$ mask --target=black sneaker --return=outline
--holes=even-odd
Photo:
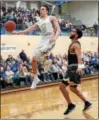
[[[92,104],[89,102],[85,102],[85,106],[83,110],[83,112],[87,111],[88,110],[92,107]]]
[[[74,104],[69,104],[68,107],[64,113],[64,115],[66,115],[73,111],[75,109],[76,105]]]

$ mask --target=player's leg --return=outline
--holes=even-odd
[[[84,103],[84,107],[83,111],[85,111],[89,110],[90,107],[91,109],[92,104],[88,101],[82,93],[78,88],[77,85],[71,85],[70,88],[70,90],[78,96]]]
[[[51,62],[49,61],[47,61],[47,64],[45,63],[47,59],[48,60],[49,60],[48,55],[51,51],[55,45],[56,44],[52,45],[54,44],[49,44],[47,43],[44,45],[43,46],[40,50],[41,50],[41,54],[43,58],[42,62],[45,68],[46,66],[47,68],[46,72],[48,72],[50,70],[51,66]]]
[[[38,72],[37,60],[33,58],[32,61],[32,76],[33,74],[32,78],[33,76],[33,81],[31,86],[31,90],[32,89],[36,88],[37,85],[40,81],[39,77],[38,79],[38,75],[37,70]]]
[[[74,105],[71,100],[69,95],[68,88],[67,88],[69,85],[68,81],[63,80],[59,87],[61,92],[66,100],[68,104],[68,106],[65,112],[64,111],[64,115],[66,115],[70,113],[72,111],[73,111],[76,106],[75,107],[75,103]]]
[[[83,101],[85,105],[83,111],[84,111],[88,110],[91,106],[92,105],[86,98],[78,88],[78,84],[79,84],[81,79],[81,75],[78,74],[80,73],[71,73],[72,77],[71,75],[71,80],[69,81],[72,81],[72,84],[70,84],[70,90],[74,93]]]
[[[35,49],[32,60],[32,68],[33,78],[34,76],[33,81],[31,87],[31,89],[35,88],[40,81],[40,80],[37,75],[37,72],[38,68],[37,63],[38,61],[43,63],[44,61],[44,56],[48,53],[48,49],[49,49],[47,45],[45,44],[47,43],[42,43],[44,44],[40,43],[36,49]]]
[[[37,60],[34,56],[32,59],[32,71],[33,75],[37,75]]]
[[[78,86],[76,85],[70,85],[70,90],[74,93],[84,102],[88,101],[87,100],[78,88]]]
[[[67,88],[69,84],[68,82],[63,80],[61,84],[60,82],[59,88],[61,92],[68,104],[71,104],[72,102],[69,95],[68,88]]]
[[[48,44],[47,42],[47,45],[45,40],[45,44],[43,41],[43,43],[41,42],[38,46],[34,52],[33,58],[32,61],[32,71],[34,79],[33,80],[31,87],[31,89],[35,88],[40,81],[37,75],[38,66],[37,65],[37,61],[41,62],[45,62],[44,61],[45,54],[46,56],[49,52],[49,51],[54,47]]]
[[[36,88],[37,84],[41,81],[40,80],[38,77],[38,69],[37,62],[38,62],[41,55],[41,54],[38,48],[37,48],[34,53],[32,60],[32,64],[31,62],[32,66],[32,71],[31,72],[33,76],[33,81],[31,86],[31,90],[32,89]]]

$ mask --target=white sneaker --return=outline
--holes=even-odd
[[[40,81],[40,79],[36,76],[33,80],[32,84],[30,88],[32,89],[36,88],[37,85]]]

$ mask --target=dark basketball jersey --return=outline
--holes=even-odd
[[[75,51],[71,52],[70,49],[73,44],[77,43],[81,46],[80,42],[78,41],[71,43],[68,50],[68,65],[75,64],[77,65],[78,63],[77,54],[76,56]]]

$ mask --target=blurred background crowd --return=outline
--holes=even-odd
[[[1,10],[0,8],[1,14],[1,24],[0,22],[1,30],[1,34],[8,34],[7,31],[4,30],[4,26],[5,22],[9,21],[7,20],[11,20],[13,21],[17,24],[16,29],[17,30],[22,30],[27,28],[34,24],[34,23],[38,21],[39,17],[39,10],[34,8],[29,10],[25,8],[21,7],[17,8],[16,6],[14,7],[10,7],[6,8],[5,6],[2,6]],[[87,26],[83,24],[79,25],[74,25],[70,20],[61,18],[60,16],[56,15],[55,15],[58,19],[60,26],[60,27],[62,31],[61,35],[68,35],[70,32],[72,28],[77,27],[81,28],[85,36],[98,36],[99,29],[98,24],[94,23],[95,24],[90,27]],[[37,30],[37,31],[29,33],[29,35],[40,35],[40,31]]]
[[[0,62],[1,76],[0,74],[1,85],[2,89],[6,89],[13,88],[17,87],[30,86],[32,82],[30,70],[31,70],[31,61],[27,55],[24,50],[22,50],[17,57],[18,58],[13,58],[12,54],[11,56],[10,54],[7,59],[3,59],[1,55],[0,58],[1,64]],[[66,54],[62,55],[61,54],[57,55],[54,56],[53,53],[50,53],[50,55],[45,57],[45,61],[44,64],[40,63],[38,63],[38,75],[41,80],[41,83],[56,82],[60,81],[64,78],[66,78],[67,70],[67,66],[68,62],[67,60],[67,56]],[[83,53],[82,59],[85,65],[84,73],[83,76],[93,75],[98,73],[99,69],[99,63],[98,54],[97,52],[93,53],[89,51],[90,52]]]

